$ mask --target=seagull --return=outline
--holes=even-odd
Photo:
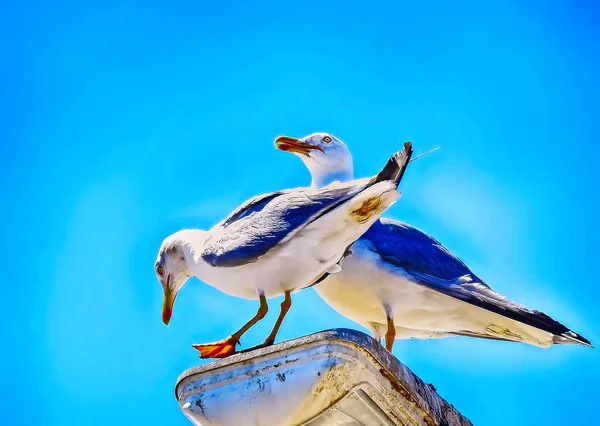
[[[370,330],[374,338],[380,341],[384,334],[386,347],[391,353],[395,339],[417,338],[421,339],[466,336],[524,343],[544,348],[557,344],[579,344],[593,347],[590,341],[543,313],[517,304],[493,290],[453,253],[438,241],[424,232],[408,224],[395,220],[380,218],[350,247],[340,272],[329,276],[314,288],[321,297],[339,313]],[[335,182],[343,182],[353,179],[353,161],[349,149],[339,138],[327,133],[315,133],[299,139],[287,136],[276,137],[275,142],[276,149],[296,154],[310,171],[313,187],[319,188]]]
[[[268,310],[267,299],[283,295],[280,312],[272,331],[260,347],[271,345],[291,305],[291,293],[299,291],[341,270],[339,264],[349,246],[377,220],[385,210],[401,196],[398,187],[412,154],[412,144],[405,143],[404,148],[391,157],[379,174],[373,177],[332,184],[320,189],[312,187],[289,189],[261,195],[248,200],[210,230],[191,229],[181,230],[166,238],[161,245],[155,264],[155,271],[164,293],[162,316],[165,326],[169,324],[175,299],[185,283],[193,276],[229,295],[247,299],[259,299],[259,306],[256,315],[237,331],[225,339],[217,342],[193,345],[200,353],[200,358],[222,358],[233,354],[243,334],[266,315]]]

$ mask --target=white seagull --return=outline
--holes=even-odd
[[[395,339],[418,338],[438,338],[459,335],[520,342],[546,348],[554,344],[579,344],[591,346],[590,341],[541,312],[528,309],[509,300],[492,289],[439,241],[410,225],[396,220],[380,219],[351,246],[342,264],[342,271],[328,277],[314,288],[318,294],[339,313],[369,329],[378,341],[385,334],[386,347],[391,353]],[[340,139],[328,133],[315,133],[300,139],[284,136],[275,139],[276,149],[293,153],[300,158],[311,173],[313,186],[318,188],[336,181],[344,182],[353,179],[353,161],[349,149]]]
[[[301,188],[279,191],[254,197],[246,202],[210,230],[190,229],[180,231],[166,238],[162,244],[155,263],[155,272],[164,292],[162,317],[165,324],[169,323],[175,298],[188,279],[193,276],[231,296],[260,300],[260,306],[255,316],[236,332],[222,341],[194,346],[203,358],[220,358],[233,354],[241,336],[268,313],[267,299],[284,295],[279,316],[271,333],[261,346],[272,344],[291,303],[290,293],[303,289],[340,270],[339,264],[347,248],[379,218],[382,213],[401,196],[397,188],[412,154],[412,144],[406,143],[403,150],[392,156],[379,174],[374,177],[329,185],[323,189]]]

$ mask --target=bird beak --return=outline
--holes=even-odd
[[[289,152],[302,154],[308,156],[309,152],[313,150],[318,150],[323,151],[322,147],[303,142],[296,138],[285,136],[280,136],[275,139],[275,147],[280,150]]]
[[[177,296],[177,292],[172,289],[169,285],[170,283],[170,279],[171,275],[169,274],[167,278],[167,282],[164,288],[164,295],[162,311],[162,319],[164,324],[167,325],[169,324],[172,314],[172,310],[175,300]]]

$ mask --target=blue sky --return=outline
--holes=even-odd
[[[76,2],[8,2],[0,4],[0,139],[1,253],[5,278],[2,363],[2,418],[19,425],[187,424],[172,395],[177,374],[200,362],[190,344],[224,338],[254,313],[257,302],[233,299],[194,279],[187,284],[177,301],[170,327],[161,324],[161,290],[152,268],[162,238],[183,227],[210,227],[250,195],[311,182],[299,159],[273,149],[273,138],[281,134],[300,136],[317,131],[329,131],[345,140],[354,153],[356,176],[372,175],[405,139],[413,140],[417,153],[438,145],[443,149],[412,164],[403,183],[403,197],[386,215],[417,225],[446,244],[492,286],[514,300],[546,312],[600,345],[597,287],[599,194],[598,186],[600,70],[599,9],[591,2],[451,2],[369,2],[357,7],[344,2],[285,3],[107,2],[103,7]],[[600,374],[600,351],[581,347],[554,347],[548,350],[506,343],[455,338],[435,341],[398,341],[393,352],[477,425],[586,424]],[[312,289],[299,293],[278,337],[287,339],[332,327],[357,327],[325,305]],[[261,342],[277,314],[273,308],[267,319],[242,340],[244,347]]]

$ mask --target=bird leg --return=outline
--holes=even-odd
[[[385,335],[386,350],[387,349],[391,354],[394,343],[396,334],[396,332],[394,322],[390,315],[386,315],[387,321],[387,331]]]
[[[265,317],[268,311],[268,306],[265,295],[259,295],[260,305],[256,315],[237,331],[227,338],[221,341],[205,344],[197,344],[191,345],[200,352],[200,358],[223,358],[235,354],[235,347],[239,342],[241,336],[249,330],[252,326]]]
[[[289,310],[292,304],[291,296],[290,295],[290,291],[286,291],[285,294],[284,299],[280,305],[280,313],[274,326],[271,332],[263,344],[266,346],[271,345],[274,343],[276,336],[285,316]]]
[[[284,298],[280,306],[281,308],[280,313],[274,326],[271,332],[262,344],[253,347],[245,350],[245,352],[265,347],[272,345],[275,341],[276,336],[285,316],[289,310],[292,304],[291,296],[290,295],[290,291],[286,291]]]

